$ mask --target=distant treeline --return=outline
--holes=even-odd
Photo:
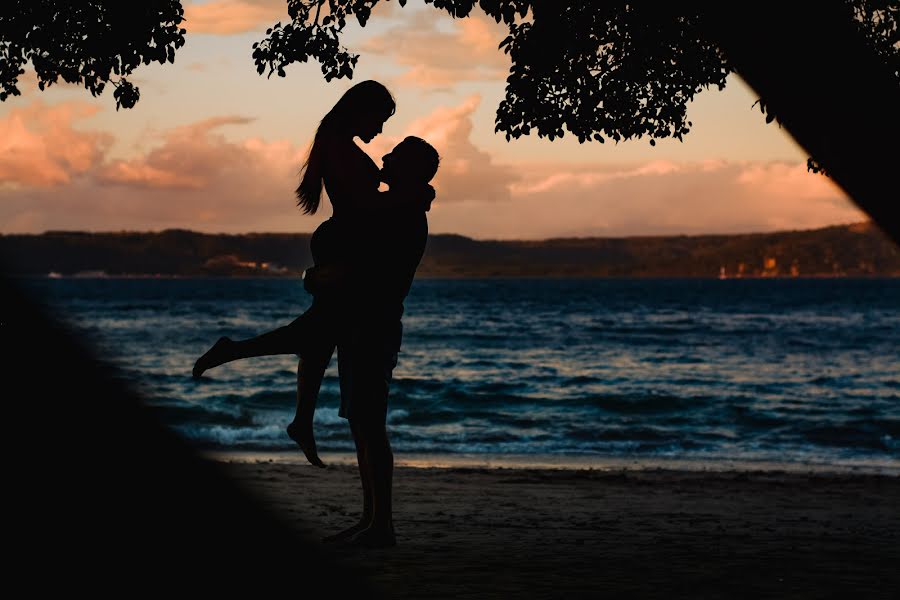
[[[524,276],[611,277],[704,277],[829,276],[900,275],[900,250],[876,228],[866,223],[809,230],[757,234],[604,238],[566,238],[537,241],[479,241],[457,235],[431,235],[417,275],[428,277],[509,277]],[[53,231],[37,235],[0,235],[0,260],[5,273],[26,276],[93,274],[183,276],[296,276],[313,263],[309,251],[309,234],[206,234],[183,230],[169,230],[153,233],[96,233]]]

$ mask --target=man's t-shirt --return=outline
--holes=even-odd
[[[347,301],[348,317],[347,325],[361,335],[382,337],[387,345],[397,352],[400,346],[400,320],[404,310],[403,303],[410,290],[418,266],[424,253],[428,232],[426,212],[417,205],[407,208],[395,209],[373,218],[355,223],[352,237],[354,241],[350,256],[351,263]]]
[[[360,223],[353,236],[354,244],[348,284],[343,304],[345,318],[340,320],[338,339],[338,362],[341,392],[340,416],[358,421],[383,423],[386,419],[388,394],[392,370],[396,365],[402,337],[403,302],[409,291],[427,242],[427,219],[423,209],[416,207],[391,212],[365,223]]]

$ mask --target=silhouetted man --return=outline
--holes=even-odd
[[[350,540],[354,543],[372,547],[392,546],[396,544],[392,516],[392,484],[393,456],[386,429],[387,402],[392,371],[396,365],[401,342],[403,304],[424,251],[428,232],[426,213],[431,204],[410,201],[407,206],[395,207],[376,217],[369,217],[354,224],[352,260],[344,284],[348,300],[345,320],[341,323],[338,341],[338,360],[341,394],[340,416],[348,418],[356,447],[364,498],[361,522],[325,541]],[[383,158],[381,177],[391,191],[410,198],[418,197],[412,190],[420,189],[430,181],[437,171],[440,158],[434,148],[419,138],[408,137]]]

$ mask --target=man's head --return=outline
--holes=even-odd
[[[440,158],[436,150],[429,144],[420,138],[409,135],[386,155],[382,157],[383,165],[381,172],[381,179],[390,185],[423,185],[428,183],[435,175],[439,166]]]

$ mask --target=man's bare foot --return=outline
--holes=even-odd
[[[385,526],[377,526],[373,525],[362,530],[350,539],[350,543],[355,546],[361,546],[369,548],[380,548],[396,546],[396,539],[394,530],[391,525]]]
[[[360,522],[353,526],[336,534],[322,538],[322,542],[326,544],[348,541],[359,533],[367,529],[370,525],[369,520],[361,520]]]
[[[286,427],[288,435],[301,449],[309,462],[313,465],[322,468],[326,468],[326,464],[318,457],[316,444],[311,423],[308,426],[298,425],[293,421]]]
[[[192,375],[195,379],[201,377],[204,372],[209,369],[227,362],[227,349],[233,342],[229,337],[221,337],[211,348],[196,361],[192,371]]]

